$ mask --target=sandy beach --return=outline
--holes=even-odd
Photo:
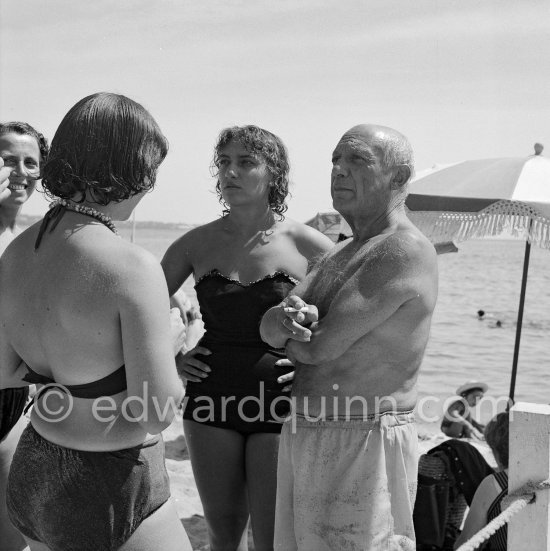
[[[166,464],[170,479],[172,497],[175,502],[178,514],[188,534],[194,550],[208,551],[209,549],[206,525],[203,514],[203,510],[193,476],[190,460],[183,431],[181,415],[177,415],[171,425],[163,432],[166,454]],[[448,438],[442,434],[434,434],[426,430],[420,424],[419,428],[419,453],[423,454]],[[484,443],[471,442],[482,454],[490,465],[497,466],[488,446]],[[249,530],[249,550],[253,550],[252,538]]]
[[[175,502],[178,514],[186,530],[194,550],[209,551],[207,531],[203,510],[193,476],[190,460],[183,431],[182,417],[179,413],[172,423],[162,434],[165,442],[166,464],[168,473],[170,478],[171,494]],[[253,545],[249,545],[249,551],[254,549]],[[249,541],[252,542],[252,538],[249,532]]]

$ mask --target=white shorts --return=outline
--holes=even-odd
[[[369,420],[357,419],[346,420],[310,421],[303,417],[289,418],[283,425],[279,449],[275,539],[275,549],[282,551],[338,551],[357,550],[365,551],[416,550],[412,516],[417,484],[418,442],[413,412],[396,413],[390,412]]]

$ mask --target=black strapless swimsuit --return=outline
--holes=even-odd
[[[277,367],[274,362],[285,357],[284,350],[274,349],[262,341],[259,332],[259,324],[264,313],[285,298],[298,282],[286,273],[279,271],[248,284],[230,278],[213,269],[198,280],[195,287],[206,331],[199,344],[213,352],[207,356],[195,356],[212,369],[200,383],[188,382],[184,402],[184,418],[213,426],[235,430],[244,434],[263,432],[277,433],[281,431],[282,420],[288,415],[290,402],[289,393],[282,393],[283,384],[277,382],[277,378],[290,371],[293,367]]]

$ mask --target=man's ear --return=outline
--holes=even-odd
[[[403,188],[409,181],[411,176],[411,170],[409,166],[405,165],[399,165],[394,169],[395,171],[392,180],[392,188],[397,189]]]

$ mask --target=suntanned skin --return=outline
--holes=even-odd
[[[465,412],[463,403],[459,400],[450,405],[446,412],[447,419],[455,421],[449,427],[442,423],[441,428],[442,432],[448,436],[456,438],[462,436],[467,438],[472,437],[480,440],[484,440],[483,431],[485,427],[472,418],[468,408],[474,408],[485,393],[480,389],[471,389],[473,390],[460,396],[466,401],[466,410]],[[463,414],[459,413],[463,410]]]
[[[161,263],[165,273],[170,295],[174,294],[191,274],[196,280],[215,268],[226,276],[247,284],[280,270],[299,280],[305,276],[308,264],[312,264],[334,246],[329,238],[310,227],[287,218],[281,220],[270,210],[265,198],[269,181],[265,176],[265,168],[261,162],[238,144],[229,143],[220,154],[220,176],[224,198],[232,208],[228,215],[196,228],[186,233],[169,247]],[[196,383],[208,376],[209,366],[194,357],[187,357],[185,365],[181,366],[179,361],[180,375]],[[203,347],[196,347],[194,353],[209,354],[208,350]],[[284,375],[280,382],[288,380]]]
[[[286,346],[287,355],[295,362],[296,370],[292,392],[297,413],[328,417],[371,414],[387,411],[405,411],[414,409],[417,400],[416,380],[428,338],[431,319],[437,296],[437,266],[435,249],[427,239],[406,217],[404,203],[411,168],[402,165],[386,170],[382,163],[383,143],[401,135],[392,129],[371,125],[361,125],[353,128],[344,135],[334,150],[331,189],[334,208],[340,212],[352,229],[354,236],[330,251],[284,303],[269,310],[262,320],[261,331],[264,340],[274,346]],[[285,305],[298,309],[308,306],[307,312],[285,312]]]
[[[39,146],[35,138],[26,134],[19,134],[15,132],[10,132],[0,136],[0,188],[0,256],[19,232],[17,226],[17,218],[23,205],[34,191],[39,173],[40,159],[40,151]]]
[[[47,441],[69,449],[112,452],[147,442],[170,424],[185,392],[176,371],[174,356],[182,347],[186,333],[180,315],[169,310],[169,298],[161,267],[152,254],[118,237],[96,218],[67,209],[61,218],[51,220],[38,249],[35,249],[40,223],[28,228],[9,243],[0,260],[0,389],[27,385],[25,363],[37,373],[64,385],[88,384],[109,375],[125,364],[126,390],[99,399],[75,398],[58,390],[43,391],[45,385],[37,384],[30,424]],[[163,137],[151,116],[143,108],[119,94],[92,94],[74,106],[62,122],[53,144],[67,141],[75,144],[78,163],[71,162],[75,178],[83,185],[71,187],[65,179],[65,190],[74,201],[99,211],[113,220],[127,220],[146,191],[104,205],[95,204],[89,176],[85,169],[96,152],[78,139],[95,135],[97,143],[108,144],[108,137],[119,130],[125,137],[104,152],[106,158],[125,154],[122,170],[109,168],[96,178],[105,192],[110,174],[116,172],[121,187],[127,190],[139,171],[149,184],[166,151]],[[9,233],[16,233],[14,215],[41,176],[28,140],[13,139],[11,133],[0,138],[0,154],[8,170],[0,169],[0,209],[10,215]],[[192,548],[171,498],[142,520],[139,513],[125,519],[132,521],[134,530],[119,550],[162,549],[166,551],[184,551]],[[3,520],[7,509],[5,486],[6,454],[0,454],[0,492],[4,505],[0,509],[1,546],[5,551],[18,551],[24,547],[32,551],[49,551],[51,544],[44,533],[37,536],[46,539],[47,544],[24,536],[24,542],[10,544]],[[97,473],[98,492],[90,492],[86,499],[107,514],[121,515],[102,489],[109,482],[109,473]],[[51,499],[44,505],[53,522],[59,493],[49,492]],[[111,453],[110,460],[132,468],[125,454]],[[33,468],[21,454],[11,470]],[[78,466],[69,469],[75,486],[84,474]],[[13,448],[19,423],[2,443]],[[54,473],[67,474],[65,456],[62,464],[51,465]],[[75,512],[85,515],[74,495],[69,497]],[[22,531],[36,533],[28,516],[21,521],[28,528]],[[26,492],[18,480],[11,487],[14,492]],[[0,212],[0,234],[9,217]],[[66,529],[78,537],[78,527],[66,524]],[[134,473],[147,482],[148,472]],[[10,181],[6,190],[3,180],[9,174]],[[55,520],[62,531],[63,518]],[[140,145],[150,142],[147,152]]]
[[[170,294],[174,293],[192,273],[196,280],[213,269],[246,285],[281,270],[299,281],[305,276],[308,265],[313,263],[334,245],[331,240],[312,228],[286,218],[282,221],[269,206],[269,191],[273,178],[262,155],[255,155],[237,140],[232,140],[217,152],[218,178],[222,196],[230,210],[225,216],[188,232],[169,247],[162,261]],[[230,549],[238,551],[247,549],[246,530],[249,513],[257,551],[273,549],[277,460],[279,435],[274,433],[254,433],[246,436],[230,428],[212,427],[185,418],[184,427],[195,478],[202,501],[209,532],[211,550]],[[178,361],[179,374],[188,381],[199,382],[207,379],[210,371],[208,364],[210,352],[203,346],[197,346]],[[278,378],[282,391],[293,373],[286,373]],[[279,369],[288,360],[279,360],[272,368]],[[243,364],[243,377],[249,376],[247,366]],[[196,358],[196,354],[206,355],[203,362]]]
[[[170,322],[169,301],[163,271],[153,255],[121,239],[96,220],[68,211],[53,232],[45,234],[38,251],[33,250],[40,223],[33,225],[12,241],[0,260],[0,366],[0,388],[24,386],[25,363],[41,374],[67,385],[88,383],[105,377],[122,365],[126,366],[127,390],[112,396],[114,407],[94,414],[94,400],[75,397],[71,413],[62,422],[51,421],[43,406],[55,411],[65,406],[65,402],[52,393],[42,395],[33,408],[31,419],[33,426],[44,438],[61,446],[83,450],[102,451],[119,450],[140,444],[169,425],[176,410],[168,407],[166,417],[162,413],[167,403],[177,404],[184,394],[175,367],[174,355],[180,344],[174,344],[173,332],[184,332],[180,316]],[[97,207],[115,220],[127,219],[142,194],[125,201]],[[147,381],[147,418],[139,422],[132,419],[142,414],[140,402],[130,402],[126,410],[121,409],[128,396],[145,398],[142,381]],[[109,400],[100,397],[98,405],[109,407]],[[113,415],[113,422],[102,421]],[[154,405],[154,396],[159,410]]]
[[[36,139],[32,136],[10,132],[0,136],[0,256],[18,233],[17,219],[23,205],[35,189],[41,158],[39,146]],[[12,459],[20,437],[26,425],[26,418],[22,416],[0,442],[0,496],[6,495],[8,478]],[[4,551],[19,551],[25,548],[26,544],[21,534],[15,528],[10,521],[5,500],[0,499],[0,531]]]

